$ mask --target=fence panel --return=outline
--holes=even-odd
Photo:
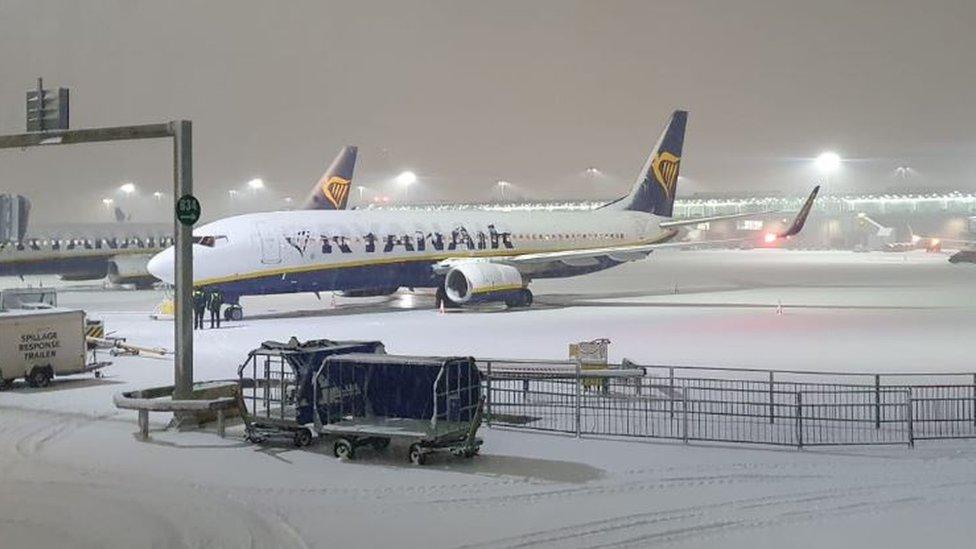
[[[976,385],[923,385],[911,387],[913,407],[914,437],[919,440],[932,439],[976,438]]]
[[[676,439],[792,446],[913,444],[915,440],[976,437],[976,387],[968,373],[964,384],[921,385],[936,374],[897,374],[899,385],[886,385],[885,380],[895,381],[895,374],[837,374],[835,383],[831,373],[650,366],[643,372],[626,363],[621,370],[586,371],[572,361],[482,361],[481,365],[486,375],[487,418],[489,423],[511,427],[587,435]],[[674,375],[678,372],[717,373],[714,377]],[[937,374],[952,381],[964,374]]]

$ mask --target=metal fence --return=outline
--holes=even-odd
[[[858,374],[722,368],[639,366],[629,363],[592,371],[573,361],[493,360],[478,361],[485,376],[486,408],[488,424],[573,434],[766,444],[799,447],[803,446],[913,444],[916,440],[976,437],[976,377],[972,374]]]

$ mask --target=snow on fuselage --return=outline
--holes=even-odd
[[[588,212],[390,211],[353,210],[349,211],[294,211],[245,214],[206,224],[194,230],[194,285],[217,288],[231,296],[302,292],[436,286],[440,281],[431,268],[436,262],[451,258],[481,258],[628,245],[662,237],[663,231],[658,227],[659,217],[644,213],[607,209]],[[580,275],[613,266],[619,262],[606,261],[575,267],[563,264],[531,275],[536,278]],[[154,258],[149,269],[158,277],[172,283],[172,247]]]

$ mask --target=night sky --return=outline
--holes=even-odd
[[[367,185],[366,198],[378,193],[407,198],[390,179],[402,170],[413,169],[420,179],[408,195],[411,200],[483,200],[499,197],[498,179],[510,181],[509,196],[540,198],[610,197],[625,194],[672,109],[690,110],[679,194],[759,191],[801,195],[819,178],[810,161],[819,151],[836,150],[846,162],[827,183],[827,192],[879,192],[899,188],[976,190],[976,1],[809,1],[575,2],[568,1],[198,2],[0,0],[0,134],[24,131],[24,93],[42,75],[49,85],[71,87],[73,128],[186,119],[194,120],[195,182],[207,218],[240,210],[284,208],[286,195],[299,202],[343,144],[361,146],[355,184]],[[37,222],[111,220],[101,200],[110,196],[146,222],[168,218],[168,204],[149,195],[170,189],[172,160],[168,142],[0,152],[0,190],[30,195]],[[231,203],[227,192],[255,176],[265,179],[268,190]],[[114,190],[124,181],[136,182],[138,195],[125,199]],[[913,168],[906,179],[895,174],[898,165]],[[585,176],[588,166],[599,167],[604,176]]]

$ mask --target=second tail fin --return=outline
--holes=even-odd
[[[671,217],[676,191],[688,113],[687,111],[677,110],[673,114],[638,176],[629,195],[607,206],[619,209],[651,213],[663,217]]]
[[[348,201],[358,150],[357,146],[344,146],[327,170],[317,183],[303,205],[301,209],[312,210],[345,210]]]

